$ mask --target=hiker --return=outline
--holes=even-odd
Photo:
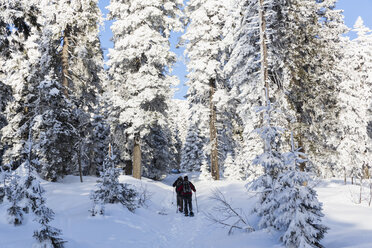
[[[178,209],[182,214],[183,210],[183,200],[182,195],[180,191],[178,189],[182,184],[183,183],[183,179],[181,175],[173,184],[173,187],[175,187],[177,198],[177,205]]]
[[[195,186],[189,181],[188,180],[188,176],[185,176],[182,184],[178,188],[182,195],[184,203],[184,210],[185,216],[188,216],[190,210],[190,216],[193,216],[194,214],[192,211],[192,191],[196,192]]]

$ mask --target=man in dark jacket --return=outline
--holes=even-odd
[[[174,186],[176,191],[177,197],[177,206],[179,211],[182,212],[183,212],[183,200],[182,195],[180,191],[178,189],[183,183],[183,179],[181,175],[173,184],[173,188]]]
[[[185,216],[188,216],[189,210],[190,212],[190,216],[192,216],[194,215],[192,211],[192,191],[196,192],[195,186],[189,181],[188,180],[188,176],[185,176],[182,184],[178,188],[179,192],[181,192],[183,198],[184,204],[184,208]]]

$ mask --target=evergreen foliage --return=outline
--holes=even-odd
[[[372,102],[372,94],[371,90],[372,84],[372,80],[368,75],[372,67],[371,51],[372,47],[372,31],[363,25],[363,20],[359,17],[354,26],[354,30],[358,36],[355,40],[345,40],[345,55],[340,66],[344,72],[342,81],[340,85],[340,90],[338,100],[340,107],[340,114],[339,118],[343,120],[341,124],[340,139],[338,147],[339,156],[342,163],[338,163],[333,170],[333,173],[338,176],[361,178],[365,176],[364,168],[368,165],[371,160],[371,144],[367,129],[369,119],[368,112]]]
[[[61,230],[54,227],[49,224],[54,218],[54,212],[49,208],[45,205],[46,200],[44,195],[45,191],[40,184],[40,182],[30,173],[25,180],[26,196],[28,200],[28,206],[30,207],[36,218],[34,220],[40,224],[40,228],[34,232],[33,236],[39,243],[39,247],[56,248],[63,248],[66,241],[59,237],[62,233]]]
[[[10,224],[19,225],[23,223],[24,218],[24,214],[21,201],[22,201],[25,195],[24,189],[22,184],[19,184],[20,178],[20,177],[14,174],[13,174],[10,179],[9,184],[5,189],[6,191],[7,199],[10,204],[10,206],[7,211],[8,213],[8,220]]]
[[[321,224],[322,211],[322,204],[318,201],[316,192],[311,187],[307,186],[310,180],[307,172],[301,172],[299,166],[301,163],[305,162],[306,155],[294,147],[293,135],[291,135],[291,143],[292,149],[289,153],[281,154],[280,147],[282,129],[272,125],[272,118],[275,111],[270,102],[267,95],[267,102],[265,107],[261,107],[259,110],[264,111],[264,118],[265,122],[262,128],[256,129],[264,142],[264,151],[261,155],[257,156],[253,163],[262,165],[264,169],[264,174],[254,181],[249,187],[254,190],[260,190],[259,198],[256,206],[254,210],[261,218],[259,222],[259,228],[273,228],[284,232],[281,238],[286,247],[321,247],[320,242],[328,228]]]
[[[272,116],[276,110],[273,107],[267,95],[266,102],[266,106],[258,108],[258,112],[263,112],[264,123],[262,127],[255,130],[260,136],[264,144],[264,151],[253,160],[253,164],[260,165],[264,168],[264,174],[257,178],[250,186],[251,189],[260,191],[258,202],[254,210],[261,218],[259,222],[260,228],[265,228],[272,227],[276,217],[274,214],[274,210],[279,206],[275,198],[275,184],[278,178],[279,173],[284,170],[284,157],[280,150],[281,138],[281,134],[284,132],[282,128],[273,126],[272,121]]]
[[[202,138],[198,132],[198,128],[192,125],[191,124],[188,130],[185,144],[182,151],[182,155],[181,168],[184,171],[200,171],[201,167],[201,163],[203,162],[204,158],[204,154],[202,148],[203,143],[203,139]]]
[[[304,162],[306,155],[299,151],[300,149],[295,150],[292,137],[292,150],[284,154],[285,168],[284,172],[279,173],[277,181],[274,186],[276,198],[278,205],[274,212],[276,217],[273,225],[275,228],[284,232],[281,238],[286,247],[323,247],[320,243],[328,229],[321,222],[321,218],[325,216],[322,212],[322,204],[318,201],[316,191],[310,186],[311,179],[308,173],[299,170],[299,165]]]
[[[121,169],[115,168],[114,157],[111,155],[106,157],[103,166],[103,171],[102,171],[96,185],[97,189],[91,193],[90,197],[93,202],[93,206],[91,210],[92,217],[94,216],[99,212],[102,216],[105,212],[105,205],[110,204],[119,203],[126,207],[130,211],[134,211],[138,207],[135,201],[138,194],[135,190],[131,188],[129,184],[119,183],[119,179],[118,181]]]
[[[167,112],[172,91],[168,88],[177,83],[177,79],[168,73],[176,59],[175,53],[170,52],[169,38],[171,30],[180,32],[182,25],[179,19],[182,15],[181,8],[183,4],[182,0],[152,1],[112,1],[108,7],[110,11],[109,18],[114,21],[112,26],[114,46],[109,52],[109,81],[106,88],[108,97],[113,106],[110,111],[110,119],[113,135],[124,141],[125,146],[117,144],[120,149],[121,160],[131,160],[134,141],[135,136],[140,138],[143,169],[144,176],[152,178],[160,178],[162,174],[168,170],[174,148],[171,142]]]

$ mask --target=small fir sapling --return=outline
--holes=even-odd
[[[135,190],[130,188],[128,184],[119,183],[119,179],[118,181],[121,169],[115,168],[114,157],[110,151],[103,164],[103,170],[100,174],[100,177],[97,181],[96,187],[99,189],[92,191],[90,198],[91,198],[93,202],[93,206],[90,211],[92,216],[95,216],[97,213],[97,206],[98,208],[99,214],[103,215],[105,212],[105,204],[121,203],[121,204],[129,209],[132,213],[137,207],[135,201],[137,194]]]
[[[6,190],[7,199],[11,205],[10,206],[7,211],[8,213],[8,222],[11,224],[17,225],[21,225],[23,223],[24,217],[24,213],[22,207],[21,208],[22,201],[24,197],[25,192],[22,184],[19,184],[20,178],[18,175],[12,174],[10,180],[9,185],[7,185]]]
[[[35,176],[30,172],[25,181],[26,192],[26,196],[29,201],[29,206],[35,215],[35,221],[41,225],[39,229],[35,231],[33,236],[38,242],[39,247],[46,248],[63,248],[66,241],[59,237],[62,233],[61,230],[51,226],[49,224],[54,218],[54,212],[49,208],[45,205],[46,200],[44,195],[45,191]]]
[[[27,200],[27,204],[26,208],[27,212],[31,209],[35,216],[34,221],[38,222],[41,225],[39,229],[35,231],[33,237],[39,242],[33,246],[35,247],[46,248],[63,248],[66,241],[59,237],[62,232],[58,229],[49,225],[49,222],[54,219],[54,211],[46,206],[45,190],[40,184],[40,182],[35,175],[34,165],[40,164],[37,158],[33,159],[32,152],[33,148],[32,133],[32,128],[29,129],[28,140],[26,143],[26,148],[25,152],[27,156],[25,160],[19,169],[21,171],[27,171],[27,174],[23,173],[24,175],[22,178],[21,183],[24,187],[24,195]],[[34,122],[30,125],[33,126]]]
[[[300,163],[306,162],[306,155],[299,150],[294,148],[293,135],[291,135],[291,151],[283,154],[285,165],[285,169],[279,173],[278,178],[275,183],[274,190],[275,200],[278,204],[274,212],[275,220],[272,225],[277,229],[284,232],[281,238],[286,247],[306,248],[323,247],[319,242],[324,236],[328,228],[321,224],[321,219],[324,215],[322,212],[322,204],[318,201],[316,191],[309,186],[310,177],[308,173],[300,171],[299,166]]]

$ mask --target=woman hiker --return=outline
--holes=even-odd
[[[182,214],[183,210],[183,199],[181,193],[178,189],[183,183],[183,179],[181,175],[173,184],[173,187],[175,187],[177,198],[177,205],[178,209]]]

